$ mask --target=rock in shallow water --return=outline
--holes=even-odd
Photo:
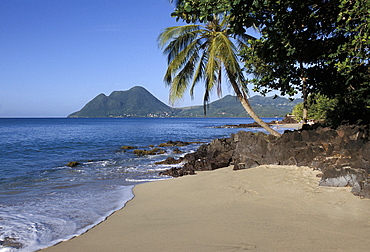
[[[6,237],[2,240],[0,240],[0,245],[6,248],[8,248],[21,249],[23,246],[23,244],[17,241],[15,238]]]
[[[68,162],[67,165],[67,166],[72,167],[76,167],[74,166],[80,165],[80,163],[76,161],[70,161],[72,162]]]

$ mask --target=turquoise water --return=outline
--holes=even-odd
[[[125,203],[133,197],[132,190],[133,186],[139,183],[167,178],[158,176],[158,172],[171,166],[159,166],[153,164],[170,156],[178,157],[182,154],[173,155],[171,147],[165,148],[167,153],[161,155],[137,157],[130,151],[124,151],[119,147],[129,145],[148,150],[148,145],[156,145],[168,141],[209,142],[216,138],[228,137],[232,133],[237,133],[241,129],[219,128],[213,127],[229,124],[251,123],[252,119],[246,118],[123,118],[100,119],[54,118],[52,119],[0,119],[0,251],[35,251],[80,234],[103,220],[113,212],[123,207]],[[186,153],[196,150],[200,144],[193,144],[179,148]],[[74,167],[65,166],[70,161],[79,161],[81,165]],[[271,117],[265,121],[272,121]]]

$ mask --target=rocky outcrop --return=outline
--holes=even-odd
[[[133,146],[124,145],[126,146],[122,146],[121,149],[125,150],[129,150],[137,148]]]
[[[170,147],[179,146],[177,147],[186,146],[192,144],[198,144],[203,142],[191,142],[175,141],[167,141],[169,142],[159,144],[158,147]]]
[[[149,150],[135,149],[133,152],[134,154],[138,156],[151,155],[155,155],[162,154],[166,153],[166,151],[162,149],[158,148],[153,148]]]
[[[182,151],[178,148],[175,148],[175,150],[174,148],[172,152],[175,154],[180,154],[184,152]]]
[[[353,187],[353,192],[358,195],[364,197],[370,197],[370,129],[369,125],[345,125],[335,129],[329,128],[316,124],[311,126],[305,125],[302,130],[287,131],[279,138],[262,133],[256,133],[241,131],[233,135],[229,138],[217,139],[206,145],[202,145],[195,153],[187,154],[184,158],[183,174],[187,173],[191,174],[196,171],[205,170],[212,170],[234,164],[234,170],[250,168],[261,165],[275,164],[276,165],[287,165],[308,166],[322,171],[323,175],[321,180],[320,185],[331,186],[349,186]],[[177,171],[176,174],[182,174]]]
[[[159,144],[158,146],[161,147],[166,147],[181,146],[186,146],[192,143],[180,141],[167,141],[169,142]]]
[[[76,161],[70,161],[72,162],[68,162],[66,165],[70,167],[74,167],[80,165],[80,163]]]
[[[161,172],[158,174],[162,176],[163,175],[175,177],[180,177],[186,175],[194,175],[195,173],[195,171],[193,170],[188,170],[181,168],[180,168],[174,167],[176,168],[171,168]]]
[[[322,171],[323,175],[321,180],[320,185],[331,186],[351,186],[354,193],[364,197],[370,197],[369,183],[370,181],[370,133],[368,125],[352,125],[342,126],[335,130],[330,128],[326,128],[319,125],[316,125],[311,127],[307,126],[302,130],[288,131],[275,140],[266,136],[244,132],[236,134],[239,140],[233,155],[233,161],[235,164],[235,169],[249,168],[257,165],[268,164],[294,165],[301,166],[308,166]]]
[[[280,121],[279,122],[279,123],[286,124],[294,124],[298,123],[298,122],[293,115],[287,115]]]
[[[260,128],[261,126],[261,125],[254,121],[254,122],[246,124],[230,125],[226,125],[214,127],[217,128]],[[285,124],[294,124],[299,123],[295,120],[294,116],[288,115],[287,115],[280,121],[276,120],[270,121],[272,122],[267,122],[268,125]]]
[[[190,171],[197,171],[212,170],[227,166],[229,165],[232,160],[232,155],[234,151],[235,147],[235,142],[230,138],[225,138],[221,139],[214,139],[211,143],[206,145],[202,145],[195,153],[187,154],[184,158],[186,162],[184,165],[183,169]]]
[[[163,161],[157,162],[154,163],[157,165],[161,165],[166,164],[164,165],[178,164],[182,162],[183,160],[183,158],[176,159],[172,157],[169,157]]]

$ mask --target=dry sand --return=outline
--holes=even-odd
[[[201,172],[196,175],[139,185],[134,188],[135,197],[126,207],[112,215],[108,219],[86,233],[69,241],[61,243],[44,251],[46,252],[61,251],[65,252],[120,251],[241,251],[245,250],[266,251],[370,251],[370,200],[358,198],[350,193],[350,188],[318,187],[317,171],[304,167],[288,166],[261,166],[252,169],[233,171],[231,167],[208,172]]]
[[[302,125],[304,124],[299,123],[295,123],[293,124],[278,124],[272,125],[272,126],[283,128],[287,128],[298,129],[302,128]]]

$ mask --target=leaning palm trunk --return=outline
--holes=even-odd
[[[238,59],[238,49],[245,47],[251,37],[247,35],[234,36],[228,28],[228,18],[223,16],[218,16],[212,21],[208,22],[205,26],[201,25],[190,25],[170,27],[160,34],[159,39],[159,45],[164,48],[164,52],[168,57],[168,66],[164,80],[166,84],[170,86],[170,98],[173,102],[176,98],[181,98],[190,85],[191,96],[195,85],[200,82],[204,82],[205,86],[204,104],[208,104],[210,97],[210,92],[216,88],[221,95],[221,86],[222,70],[226,70],[227,77],[237,96],[249,115],[260,125],[270,133],[276,137],[281,135],[259,118],[250,105],[246,96],[247,88],[245,78]]]
[[[249,100],[244,97],[238,97],[242,105],[249,115],[263,128],[271,134],[277,137],[280,137],[281,135],[281,134],[274,130],[256,114],[250,105]]]
[[[280,138],[281,134],[274,130],[256,114],[250,104],[248,99],[246,98],[246,94],[241,92],[236,83],[232,83],[232,86],[239,100],[246,111],[251,117],[253,119],[263,128],[268,132],[273,135]]]

